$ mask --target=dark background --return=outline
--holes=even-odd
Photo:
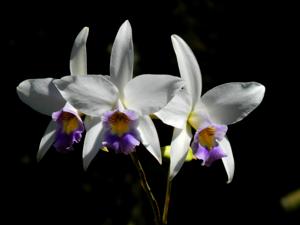
[[[299,72],[297,66],[297,50],[294,33],[297,28],[293,12],[286,12],[287,4],[249,1],[226,2],[213,0],[195,1],[177,1],[103,2],[94,3],[82,2],[69,4],[46,2],[9,5],[7,16],[2,20],[6,26],[2,29],[5,39],[4,48],[8,50],[4,60],[5,75],[11,88],[3,95],[6,109],[2,118],[5,125],[2,150],[3,180],[2,202],[5,209],[3,215],[8,217],[10,223],[18,221],[42,224],[48,222],[69,224],[83,220],[85,224],[122,225],[152,225],[152,213],[146,197],[140,188],[137,173],[129,157],[101,152],[97,156],[86,173],[82,170],[81,145],[76,146],[76,150],[68,154],[60,154],[51,149],[39,164],[35,158],[40,140],[50,118],[33,111],[19,100],[14,89],[21,81],[31,78],[59,77],[69,74],[69,56],[74,39],[83,26],[88,26],[90,30],[87,46],[89,74],[109,74],[110,47],[120,26],[127,18],[132,25],[136,64],[134,70],[135,75],[143,73],[158,73],[179,75],[176,59],[170,40],[171,34],[178,34],[192,47],[202,71],[204,92],[219,84],[235,81],[256,81],[266,85],[266,95],[261,105],[243,121],[229,127],[228,136],[231,142],[236,162],[235,176],[231,184],[226,184],[226,175],[221,162],[217,162],[209,168],[202,167],[199,161],[187,162],[174,180],[168,224],[204,224],[235,223],[298,224],[300,211],[285,212],[280,204],[280,199],[289,192],[300,188],[300,175],[299,149],[297,141],[299,120],[296,79]],[[144,149],[140,148],[138,152],[153,190],[162,206],[164,197],[167,166],[167,159],[161,168]],[[172,129],[156,121],[162,146],[170,142]]]

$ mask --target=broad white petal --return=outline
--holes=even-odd
[[[84,27],[77,36],[74,42],[71,53],[70,62],[70,69],[71,75],[86,75],[87,73],[87,62],[86,47],[86,43],[89,31],[89,29],[88,27]]]
[[[83,147],[83,166],[85,170],[87,169],[91,162],[97,154],[102,145],[102,131],[103,125],[100,117],[89,117],[89,118],[85,120],[86,132],[86,134]]]
[[[140,133],[141,141],[142,143],[151,154],[157,159],[160,164],[162,163],[161,149],[160,147],[159,138],[155,127],[152,121],[149,116],[141,116],[139,119],[139,123],[138,128],[137,128]]]
[[[153,114],[155,115],[166,124],[180,129],[184,128],[187,122],[188,117],[191,111],[192,105],[191,107],[191,102],[185,89],[179,91],[178,92],[166,106],[159,111]]]
[[[125,104],[127,108],[134,110],[144,115],[148,115],[158,111],[162,108],[167,105],[167,104],[183,86],[183,83],[181,79],[177,77],[169,75],[141,75],[136,77],[126,84],[124,92],[125,96]]]
[[[222,158],[222,161],[226,171],[228,178],[227,184],[228,182],[229,184],[232,180],[234,175],[235,165],[232,151],[230,143],[226,137],[224,137],[222,141],[219,143],[221,148],[227,156]]]
[[[127,82],[131,80],[133,75],[133,69],[134,53],[132,39],[132,30],[129,22],[127,19],[122,25],[119,30],[117,34],[112,48],[110,66],[110,70],[111,80],[118,88],[122,92]]]
[[[191,95],[193,105],[194,104],[200,99],[202,88],[202,78],[199,66],[197,61],[192,51],[185,41],[183,39],[176,35],[172,35],[171,38],[174,50],[175,50],[176,55],[179,68],[182,79],[185,81],[186,88]]]
[[[43,136],[40,143],[39,148],[37,155],[37,161],[40,161],[46,153],[50,148],[54,142],[55,141],[56,127],[56,122],[52,121],[51,121],[47,127]]]
[[[116,103],[118,98],[118,91],[116,87],[109,81],[100,75],[90,75],[88,76],[67,76],[60,79],[54,81],[55,84],[64,98],[72,105],[78,110],[83,113],[92,116],[101,116],[104,112],[112,109]]]
[[[205,105],[212,120],[216,123],[222,124],[226,124],[226,125],[235,123],[241,120],[245,117],[257,107],[261,102],[264,96],[265,90],[264,86],[256,82],[249,82],[245,83],[239,82],[233,82],[220,85],[210,90],[202,96],[202,100]]]
[[[171,144],[170,157],[170,164],[169,179],[173,179],[177,174],[185,161],[190,146],[190,142],[192,138],[192,135],[191,128],[188,124],[183,128],[185,129],[180,129],[174,128],[174,131]]]
[[[29,79],[22,82],[18,85],[17,90],[18,95],[21,100],[35,110],[43,114],[49,115],[51,116],[53,112],[60,110],[66,102],[61,95],[52,82],[55,79],[51,78],[44,78],[40,79]]]

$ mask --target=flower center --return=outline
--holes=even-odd
[[[140,144],[140,138],[139,133],[137,129],[139,117],[138,114],[131,110],[121,110],[117,109],[113,111],[108,111],[103,114],[102,118],[104,129],[103,137],[102,146],[113,150],[118,153],[128,154],[136,150],[134,148]]]
[[[208,126],[208,127],[204,129],[200,132],[198,136],[198,140],[201,145],[209,150],[211,150],[214,146],[215,148],[216,143],[215,138],[216,128],[211,126]]]
[[[61,120],[62,128],[64,133],[69,134],[71,133],[79,127],[79,122],[77,117],[71,113],[67,112],[62,112],[59,118],[60,122]]]
[[[72,147],[74,143],[78,143],[81,139],[82,135],[82,133],[84,130],[84,126],[79,114],[76,109],[75,109],[67,103],[64,108],[58,111],[52,113],[52,118],[54,122],[56,122],[57,127],[56,128],[56,135],[54,145],[57,151],[62,152],[66,152],[70,151],[74,148]]]
[[[108,120],[109,124],[110,124],[112,133],[119,135],[117,136],[121,136],[125,133],[128,132],[129,129],[130,119],[126,114],[119,111],[115,111]]]

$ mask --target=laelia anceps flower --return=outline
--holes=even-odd
[[[133,62],[134,56],[132,38],[132,33],[130,24],[127,20],[120,28],[118,32],[112,48],[110,66],[110,77],[100,76],[68,76],[54,82],[62,95],[68,101],[81,112],[92,117],[88,125],[86,125],[87,133],[84,143],[83,152],[83,158],[84,168],[86,169],[101,147],[106,147],[118,153],[130,154],[135,148],[141,142],[156,159],[161,163],[161,154],[158,136],[154,124],[148,115],[159,110],[166,105],[178,89],[182,88],[183,82],[178,78],[168,75],[141,75],[133,78]]]
[[[234,172],[234,161],[230,144],[225,135],[227,130],[227,125],[235,123],[241,120],[259,105],[263,98],[265,90],[264,86],[256,82],[251,82],[243,83],[239,82],[222,84],[210,90],[201,97],[202,83],[200,69],[195,57],[188,45],[178,36],[172,35],[172,42],[176,55],[181,76],[185,83],[185,89],[177,94],[167,106],[155,114],[158,117],[165,123],[175,127],[171,145],[170,156],[170,165],[169,178],[171,179],[178,173],[184,162],[189,149],[192,137],[191,127],[196,130],[191,146],[195,157],[202,160],[202,165],[210,166],[215,160],[222,159],[225,168],[228,176],[228,183],[232,180]]]
[[[57,90],[53,83],[54,78],[45,78],[41,79],[31,79],[21,82],[17,88],[17,92],[21,100],[40,113],[51,116],[53,117],[47,128],[41,140],[37,156],[38,161],[42,158],[52,145],[59,151],[62,152],[68,151],[72,149],[72,145],[80,141],[84,127],[79,113],[72,105],[65,101],[65,100]],[[89,29],[85,26],[81,31],[76,38],[71,52],[70,63],[70,70],[72,76],[87,75],[86,42]]]

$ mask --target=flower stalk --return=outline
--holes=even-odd
[[[140,178],[141,185],[143,189],[146,193],[152,208],[154,216],[154,219],[155,225],[160,225],[161,217],[159,206],[157,201],[151,189],[147,180],[147,178],[140,161],[139,160],[135,152],[133,152],[129,154],[131,158],[138,171]]]
[[[173,180],[169,179],[168,178],[167,183],[165,198],[163,213],[162,222],[163,225],[167,225],[168,213],[170,202],[171,193],[172,181]],[[169,175],[168,176],[169,178]]]

